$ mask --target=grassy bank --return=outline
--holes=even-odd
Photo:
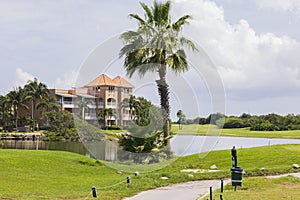
[[[180,182],[205,179],[218,179],[230,176],[231,159],[230,158],[230,151],[215,151],[208,154],[194,155],[179,158],[169,165],[162,169],[155,171],[143,173],[138,177],[134,177],[131,173],[132,182],[130,185],[126,184],[126,172],[121,176],[116,173],[117,170],[106,167],[103,163],[83,156],[67,152],[47,151],[6,150],[5,150],[0,150],[0,171],[2,175],[0,179],[0,199],[88,199],[93,199],[90,194],[92,185],[98,187],[98,196],[105,200],[120,199],[126,196],[132,196],[140,191]],[[247,176],[293,172],[297,172],[290,166],[294,163],[297,163],[300,159],[300,145],[279,145],[275,146],[262,147],[247,149],[238,149],[239,161],[239,165],[245,169]],[[179,170],[186,169],[207,169],[215,163],[220,171],[212,173],[193,173],[194,177],[188,176],[188,173],[183,173]],[[161,180],[162,175],[168,177],[168,180]],[[267,169],[263,171],[259,170],[263,167]],[[142,168],[146,168],[150,166],[139,166]]]
[[[233,129],[222,129],[221,132],[220,136],[242,137],[247,137],[266,138],[283,138],[300,139],[300,130],[279,131],[252,131],[251,132],[249,128],[237,128]],[[210,125],[198,125],[194,124],[188,125],[183,125],[183,129],[179,131],[179,128],[177,124],[172,124],[172,126],[171,131],[176,134],[181,135],[199,135],[203,136],[207,135]],[[212,125],[210,126],[214,129],[217,129],[216,126]]]
[[[275,178],[277,179],[271,178],[257,177],[247,178],[243,180],[243,186],[239,187],[237,191],[234,191],[232,186],[229,184],[224,187],[223,198],[225,200],[245,200],[243,199],[252,200],[266,200],[264,199],[273,200],[281,200],[285,199],[300,200],[300,179],[292,176],[285,176],[287,177]],[[219,199],[220,189],[213,192],[213,199]],[[201,198],[201,200],[207,199],[210,197],[208,196]]]

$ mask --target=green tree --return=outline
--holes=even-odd
[[[107,120],[113,118],[111,117],[115,116],[115,113],[113,109],[111,108],[101,108],[99,111],[98,116],[98,120],[101,125],[102,123],[102,127],[105,128],[107,128]]]
[[[55,97],[51,97],[47,98],[43,98],[39,104],[37,105],[37,109],[43,111],[48,112],[52,110],[57,111],[61,110],[60,109],[60,106],[57,105]]]
[[[75,141],[79,139],[78,134],[76,130],[73,116],[71,113],[65,110],[61,110],[57,111],[53,111],[47,112],[43,116],[46,117],[48,125],[47,131],[45,132],[47,140],[57,141],[61,141],[70,140]]]
[[[78,105],[80,112],[81,119],[84,120],[85,118],[85,110],[88,110],[89,108],[88,106],[93,104],[94,102],[90,99],[86,99],[82,98],[82,100],[78,102]]]
[[[18,123],[19,113],[19,109],[23,108],[28,109],[28,106],[26,105],[27,97],[28,97],[26,92],[23,88],[19,87],[17,88],[16,88],[12,91],[10,91],[7,95],[7,106],[9,106],[12,111],[15,121],[15,127],[17,131]]]
[[[185,118],[185,116],[182,110],[178,110],[177,113],[179,128],[180,131],[182,128],[182,124]]]
[[[10,119],[9,108],[7,101],[8,100],[6,96],[2,96],[1,94],[0,99],[0,126],[2,126],[5,132],[6,130],[6,129],[9,123],[10,123]]]
[[[145,19],[136,14],[130,14],[129,16],[138,21],[138,29],[135,31],[128,31],[122,34],[121,37],[126,45],[120,50],[120,57],[126,56],[123,63],[129,77],[132,77],[135,72],[136,72],[142,77],[149,72],[158,72],[160,78],[156,81],[160,98],[160,104],[163,111],[164,109],[164,137],[168,137],[170,134],[170,118],[169,87],[167,83],[167,67],[178,74],[188,70],[188,64],[186,55],[183,48],[186,46],[196,50],[195,46],[192,42],[181,35],[181,31],[184,25],[188,24],[188,20],[192,17],[189,15],[185,15],[180,18],[174,23],[171,22],[170,9],[171,4],[170,1],[160,3],[154,0],[154,5],[150,8],[143,3],[140,3],[145,13]]]
[[[27,93],[30,98],[31,104],[31,118],[35,121],[37,120],[35,114],[37,110],[38,101],[42,101],[43,99],[48,97],[49,93],[49,91],[47,87],[44,83],[38,82],[38,80],[36,78],[32,81],[28,81],[28,83],[24,87]]]

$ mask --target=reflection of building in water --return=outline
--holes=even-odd
[[[2,140],[3,144],[2,149],[22,149],[33,150],[37,149],[42,150],[55,150],[72,152],[80,154],[101,160],[114,161],[117,159],[118,145],[116,142],[108,141],[107,140],[103,141],[87,142],[83,145],[82,143],[78,142],[46,142],[42,141],[22,140]]]
[[[86,148],[90,151],[91,157],[100,160],[114,161],[117,159],[118,145],[116,142],[114,142],[107,140],[103,140],[105,141],[97,141],[85,142],[85,144]]]
[[[109,78],[106,74],[102,74],[95,79],[84,86],[79,88],[67,90],[55,89],[50,89],[50,95],[56,98],[57,102],[61,107],[62,109],[67,110],[73,113],[77,114],[85,120],[89,122],[93,122],[97,121],[97,117],[101,108],[112,108],[115,114],[114,116],[107,117],[105,124],[109,126],[114,125],[119,125],[124,126],[128,125],[130,121],[129,112],[129,108],[125,108],[121,106],[121,102],[126,98],[129,98],[132,93],[133,85],[126,80],[119,76],[118,76],[113,79]]]

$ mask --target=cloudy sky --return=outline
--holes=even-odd
[[[229,115],[239,115],[244,112],[254,114],[279,113],[279,114],[300,113],[300,63],[299,59],[300,51],[300,0],[294,0],[189,0],[173,0],[171,16],[175,19],[185,14],[190,14],[194,17],[190,24],[183,30],[183,34],[191,39],[201,47],[215,67],[224,88],[224,94],[226,98],[224,112]],[[108,1],[90,0],[86,1],[80,0],[0,0],[0,60],[1,64],[0,95],[4,94],[14,87],[25,84],[29,80],[36,77],[51,88],[70,88],[76,84],[77,76],[86,61],[95,49],[107,41],[125,31],[136,28],[136,23],[128,17],[129,13],[143,14],[137,0],[114,0]],[[183,86],[173,79],[179,80],[193,76],[192,69],[189,75],[169,79],[172,93],[173,112],[179,108],[185,108],[187,115],[191,117],[198,115],[205,116],[212,111],[212,102],[213,90],[210,89],[208,77],[197,78],[193,81],[185,83],[190,87],[192,92],[186,90],[190,97],[183,98],[181,93],[175,89]],[[156,103],[158,99],[146,92],[155,86],[144,84],[144,89],[137,88],[136,92],[146,96]],[[112,70],[109,75],[114,76],[124,73],[120,61],[115,61],[110,65],[118,70]],[[189,101],[198,101],[196,111]],[[90,71],[91,77],[96,77],[95,71]],[[150,5],[152,1],[146,0],[144,2]],[[107,66],[99,66],[101,70]],[[188,105],[190,109],[184,107]]]

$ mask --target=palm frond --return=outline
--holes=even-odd
[[[183,72],[188,70],[188,64],[186,55],[184,50],[183,49],[179,49],[177,52],[168,57],[168,58],[167,62],[169,67],[176,73],[178,73]]]
[[[189,19],[191,19],[191,16],[190,15],[186,15],[184,16],[183,16],[176,21],[176,22],[172,24],[172,28],[177,31],[179,31],[183,25],[189,24],[188,18]]]
[[[184,37],[181,37],[180,40],[180,44],[183,46],[187,46],[187,47],[192,49],[194,51],[198,51],[198,50],[195,45],[192,41]]]
[[[153,16],[150,8],[145,4],[141,2],[140,3],[140,4],[143,8],[146,14],[148,21],[147,19],[148,23],[152,23],[153,21]]]
[[[138,20],[141,25],[145,25],[146,23],[139,15],[135,14],[130,14],[129,16],[132,18],[136,19],[137,20]]]

